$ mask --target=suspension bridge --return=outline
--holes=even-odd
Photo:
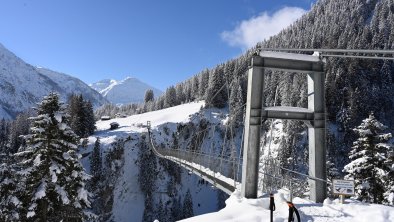
[[[220,154],[215,152],[213,148],[197,149],[185,149],[161,147],[156,144],[149,121],[147,124],[148,132],[146,137],[151,149],[158,157],[167,159],[174,162],[207,181],[216,187],[229,194],[233,193],[236,189],[240,189],[243,196],[247,198],[257,198],[259,186],[262,177],[264,191],[269,192],[285,187],[290,188],[290,202],[292,198],[291,186],[301,182],[295,178],[284,178],[281,172],[285,171],[290,174],[308,179],[310,191],[309,196],[312,201],[322,203],[326,197],[328,182],[326,176],[326,120],[324,86],[325,80],[325,57],[337,57],[363,59],[384,59],[393,60],[394,50],[370,50],[314,49],[258,49],[256,53],[252,58],[251,65],[248,72],[248,79],[247,102],[235,112],[243,111],[246,104],[246,112],[244,116],[244,129],[241,143],[243,147],[235,149],[233,140],[226,143],[232,147],[230,155],[225,155],[224,146]],[[299,120],[305,122],[308,128],[309,160],[309,173],[305,174],[282,167],[270,156],[270,150],[268,150],[268,158],[261,163],[260,156],[261,128],[263,123],[269,119]],[[307,75],[308,95],[308,108],[298,107],[288,107],[278,106],[266,107],[264,103],[264,72],[269,69],[289,72],[303,73]],[[208,128],[197,133],[196,136],[204,137],[212,131],[211,138],[216,130]],[[315,52],[312,56],[298,53]],[[273,139],[270,135],[270,145]],[[224,89],[223,85],[219,91]]]

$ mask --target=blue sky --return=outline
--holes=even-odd
[[[276,33],[278,28],[287,25],[310,9],[313,0],[277,0],[273,1],[261,0],[111,0],[0,0],[0,43],[28,63],[69,74],[89,83],[108,78],[121,80],[127,76],[135,77],[153,86],[163,90],[168,87],[192,76],[200,71],[235,57],[256,42]]]

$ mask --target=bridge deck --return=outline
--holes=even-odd
[[[167,159],[176,163],[202,178],[221,190],[230,195],[235,191],[234,180],[220,175],[219,173],[216,173],[199,164],[200,163],[208,158],[203,154],[193,153],[182,150],[166,149],[156,148],[151,137],[149,132],[147,138],[148,139],[148,143],[153,152],[159,157]],[[212,166],[216,166],[220,165],[225,162],[230,162],[224,159],[217,158],[215,159],[211,159],[209,164]]]

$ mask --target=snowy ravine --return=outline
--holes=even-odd
[[[166,129],[173,133],[179,124],[185,124],[193,120],[196,115],[204,116],[211,115],[213,124],[225,124],[228,119],[226,115],[226,110],[210,109],[200,109],[205,106],[204,102],[195,102],[166,109],[128,117],[96,122],[97,132],[89,140],[89,146],[83,153],[90,152],[97,137],[100,138],[102,151],[104,155],[103,160],[105,160],[105,155],[111,148],[113,143],[120,138],[125,139],[124,161],[120,165],[119,175],[114,183],[114,199],[111,213],[113,221],[141,221],[143,215],[145,198],[139,186],[138,179],[139,167],[136,162],[138,158],[139,147],[138,142],[140,137],[146,133],[145,123],[151,121],[155,143],[170,143],[171,133],[165,133]],[[253,221],[260,222],[269,220],[269,198],[261,198],[254,200],[249,200],[242,198],[238,190],[226,201],[226,207],[217,212],[217,191],[212,189],[210,185],[202,185],[198,183],[200,178],[193,174],[189,175],[187,171],[182,170],[181,183],[177,188],[182,199],[185,195],[186,191],[190,189],[193,199],[194,214],[198,216],[183,220],[186,221]],[[293,201],[300,212],[302,221],[312,221],[323,222],[336,221],[340,222],[351,221],[380,221],[384,222],[394,221],[394,208],[382,205],[362,203],[348,198],[345,204],[341,204],[336,200],[326,200],[324,204],[316,204],[306,199],[295,197]],[[260,159],[262,160],[268,155],[267,151],[270,143],[271,156],[276,159],[282,142],[281,137],[285,136],[282,121],[276,120],[266,133],[262,135],[262,151]],[[156,182],[156,190],[154,197],[156,205],[161,198],[164,204],[169,198],[165,191],[169,176],[159,163],[158,168],[158,178]],[[286,203],[287,195],[286,190],[280,190],[275,196],[276,210],[274,214],[274,221],[287,221],[288,215],[288,207]],[[115,130],[109,130],[111,121],[119,123],[119,128]],[[83,158],[83,164],[89,172],[89,157]],[[216,134],[214,138],[215,143],[219,144],[220,140]],[[207,147],[209,141],[204,140],[202,144]],[[301,132],[300,137],[306,139],[306,134]],[[272,130],[272,143],[269,137],[271,136],[270,130]],[[235,143],[240,146],[239,138]],[[304,143],[303,139],[299,143]]]
[[[119,171],[119,175],[114,183],[115,185],[113,193],[114,197],[112,211],[112,220],[119,222],[125,221],[130,222],[138,222],[142,221],[145,197],[139,186],[138,179],[139,167],[137,163],[139,149],[138,144],[139,138],[146,133],[146,128],[142,127],[148,121],[152,121],[152,128],[157,129],[163,124],[188,122],[191,114],[197,113],[204,104],[204,102],[196,102],[153,112],[132,116],[125,118],[114,119],[107,121],[99,121],[96,123],[97,129],[96,133],[89,138],[88,147],[81,153],[88,153],[92,150],[97,137],[100,139],[104,162],[106,153],[111,149],[113,143],[119,139],[126,139],[123,158],[125,163],[117,164],[121,166]],[[211,184],[199,184],[200,178],[182,169],[181,174],[181,185],[177,187],[178,193],[183,199],[189,188],[192,195],[194,215],[198,215],[206,213],[217,211],[217,190],[211,188]],[[158,178],[156,181],[156,190],[154,197],[156,204],[161,200],[165,203],[170,199],[165,191],[169,176],[160,164],[158,164]],[[90,165],[89,156],[82,159],[82,163],[87,171],[90,172]],[[119,128],[115,130],[109,130],[111,121],[119,123]]]

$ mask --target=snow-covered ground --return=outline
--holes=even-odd
[[[98,129],[97,133],[89,139],[90,144],[94,143],[96,137],[100,137],[102,143],[105,149],[118,138],[125,138],[131,135],[136,135],[146,131],[145,125],[147,121],[151,121],[153,130],[159,131],[164,126],[171,126],[172,123],[188,122],[193,114],[197,113],[204,104],[204,102],[195,102],[158,111],[122,118],[113,119],[108,121],[98,121],[96,125]],[[326,200],[324,204],[316,204],[308,200],[295,197],[293,201],[300,213],[302,221],[330,222],[333,221],[343,222],[348,221],[364,221],[385,222],[394,221],[394,208],[387,206],[361,203],[354,200],[348,199],[345,204],[341,204],[336,200],[332,201]],[[137,157],[138,149],[125,149],[125,163],[115,189],[115,193],[113,214],[116,221],[139,221],[142,215],[144,198],[139,192],[137,179],[138,169],[134,162]],[[242,198],[238,190],[226,201],[226,207],[218,212],[210,213],[183,220],[184,222],[201,221],[254,221],[258,222],[265,221],[269,221],[270,213],[268,209],[269,203],[269,198],[261,198],[254,200]],[[211,211],[215,208],[216,203],[213,197],[216,193],[209,187],[201,187],[197,186],[199,177],[182,173],[182,188],[184,192],[187,186],[191,191],[193,198],[195,214],[199,214]],[[275,196],[276,211],[274,213],[274,221],[287,221],[288,215],[288,207],[286,203],[287,195],[285,191],[279,191]],[[280,132],[282,132],[282,123],[279,121],[275,121],[273,127],[273,141],[278,140]],[[275,158],[279,146],[276,142],[272,142],[271,147],[272,154]],[[115,130],[109,130],[111,121],[119,123],[119,128]],[[269,140],[265,138],[264,147]],[[131,148],[137,144],[131,144]],[[267,152],[262,155],[266,156]]]
[[[89,138],[89,147],[82,152],[86,153],[92,150],[96,137],[100,138],[101,148],[104,154],[112,147],[112,144],[118,139],[132,138],[125,143],[124,160],[124,164],[121,169],[114,188],[114,200],[112,212],[114,221],[121,222],[137,222],[141,221],[144,209],[144,204],[145,198],[139,187],[138,178],[139,169],[137,163],[139,149],[137,144],[139,135],[147,131],[145,126],[147,121],[151,121],[154,134],[160,133],[164,125],[175,125],[179,123],[189,122],[192,115],[198,112],[206,104],[202,101],[182,105],[158,111],[135,115],[124,118],[118,118],[105,121],[100,121],[96,122],[97,132]],[[204,213],[216,211],[217,207],[216,190],[212,188],[210,184],[199,184],[200,178],[193,174],[189,174],[187,170],[183,170],[181,175],[182,185],[178,187],[178,191],[183,197],[189,188],[193,201],[193,209],[196,216]],[[161,199],[164,203],[169,200],[165,191],[168,178],[161,168],[156,182],[157,188],[155,196],[157,200]],[[89,158],[83,158],[82,162],[88,172],[90,171]],[[119,122],[119,128],[115,130],[109,130],[111,122]]]
[[[293,202],[300,213],[301,221],[309,222],[347,222],[351,221],[358,222],[390,222],[394,221],[394,207],[372,204],[361,203],[350,199],[345,201],[345,204],[340,204],[338,200],[331,201],[327,199],[323,204],[316,204],[311,202],[311,201],[299,198],[295,198]],[[182,220],[184,222],[199,222],[204,221],[227,222],[243,221],[252,222],[264,222],[270,220],[269,202],[269,198],[249,199],[242,198],[239,192],[235,192],[226,202],[226,207],[219,212],[211,213]],[[288,222],[288,207],[286,201],[286,196],[285,192],[279,191],[275,196],[275,201],[276,209],[274,212],[274,222]]]
[[[141,133],[146,131],[146,128],[142,126],[147,124],[147,121],[151,121],[151,126],[153,129],[165,123],[175,123],[188,122],[192,114],[196,113],[205,105],[205,101],[200,101],[181,105],[161,110],[131,116],[124,118],[119,118],[106,121],[100,121],[96,122],[97,132],[98,130],[98,135],[102,135],[107,137],[112,134],[117,134],[137,132]],[[119,123],[119,128],[115,130],[108,131],[111,122],[115,122]]]

